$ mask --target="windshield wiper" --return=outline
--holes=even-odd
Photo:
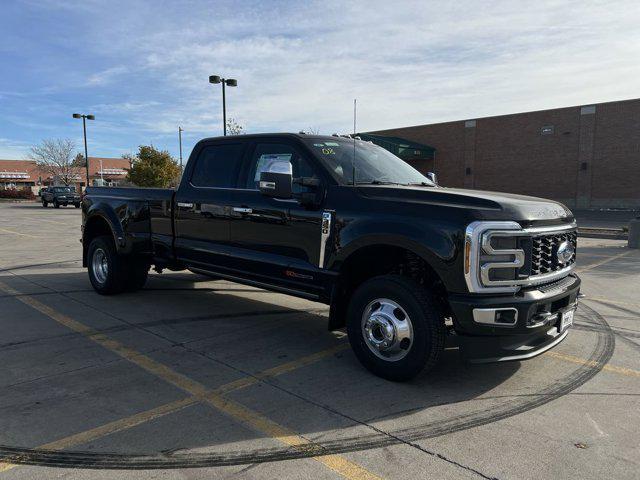
[[[357,186],[358,185],[404,185],[398,182],[376,180],[372,180],[370,181],[359,181],[355,182]]]
[[[419,182],[411,182],[406,185],[413,186],[424,186],[431,187],[435,186],[431,184],[423,181]]]

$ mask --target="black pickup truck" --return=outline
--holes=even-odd
[[[54,186],[52,187],[46,187],[41,189],[39,194],[42,202],[42,206],[46,208],[50,202],[56,208],[73,204],[76,208],[80,208],[81,199],[80,195],[75,191],[75,187],[63,186]]]
[[[449,340],[460,346],[461,352],[471,363],[529,359],[557,345],[566,337],[578,299],[580,280],[575,274],[576,226],[572,213],[562,204],[534,197],[440,187],[432,175],[425,176],[383,148],[356,138],[294,134],[261,134],[204,139],[194,147],[178,189],[160,189],[89,187],[83,201],[83,260],[95,291],[106,295],[143,287],[150,269],[188,270],[330,304],[329,329],[346,327],[353,350],[365,367],[384,378],[403,381],[436,364]]]

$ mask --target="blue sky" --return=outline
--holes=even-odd
[[[221,134],[221,87],[207,84],[210,73],[237,78],[239,87],[228,90],[228,114],[242,124],[247,132],[315,130],[328,134],[352,131],[352,98],[358,98],[358,130],[371,130],[640,97],[640,5],[637,1],[597,2],[578,1],[496,2],[388,2],[189,1],[3,0],[0,23],[0,158],[25,158],[31,145],[45,138],[72,138],[81,150],[81,122],[70,117],[73,112],[95,113],[97,120],[88,124],[91,156],[119,156],[136,150],[138,145],[151,143],[177,156],[177,126],[183,126],[185,158],[198,138]]]

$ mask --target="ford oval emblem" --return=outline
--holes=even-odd
[[[556,253],[557,260],[559,264],[565,265],[571,261],[575,253],[575,249],[573,245],[568,241],[563,241],[559,246]]]

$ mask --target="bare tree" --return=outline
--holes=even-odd
[[[44,141],[39,145],[31,147],[29,158],[36,161],[38,167],[55,178],[57,178],[67,186],[76,179],[77,173],[77,168],[74,164],[76,147],[74,142],[69,139],[50,139]]]
[[[227,131],[228,135],[238,135],[242,134],[243,131],[243,127],[233,118],[229,118],[226,123]]]

